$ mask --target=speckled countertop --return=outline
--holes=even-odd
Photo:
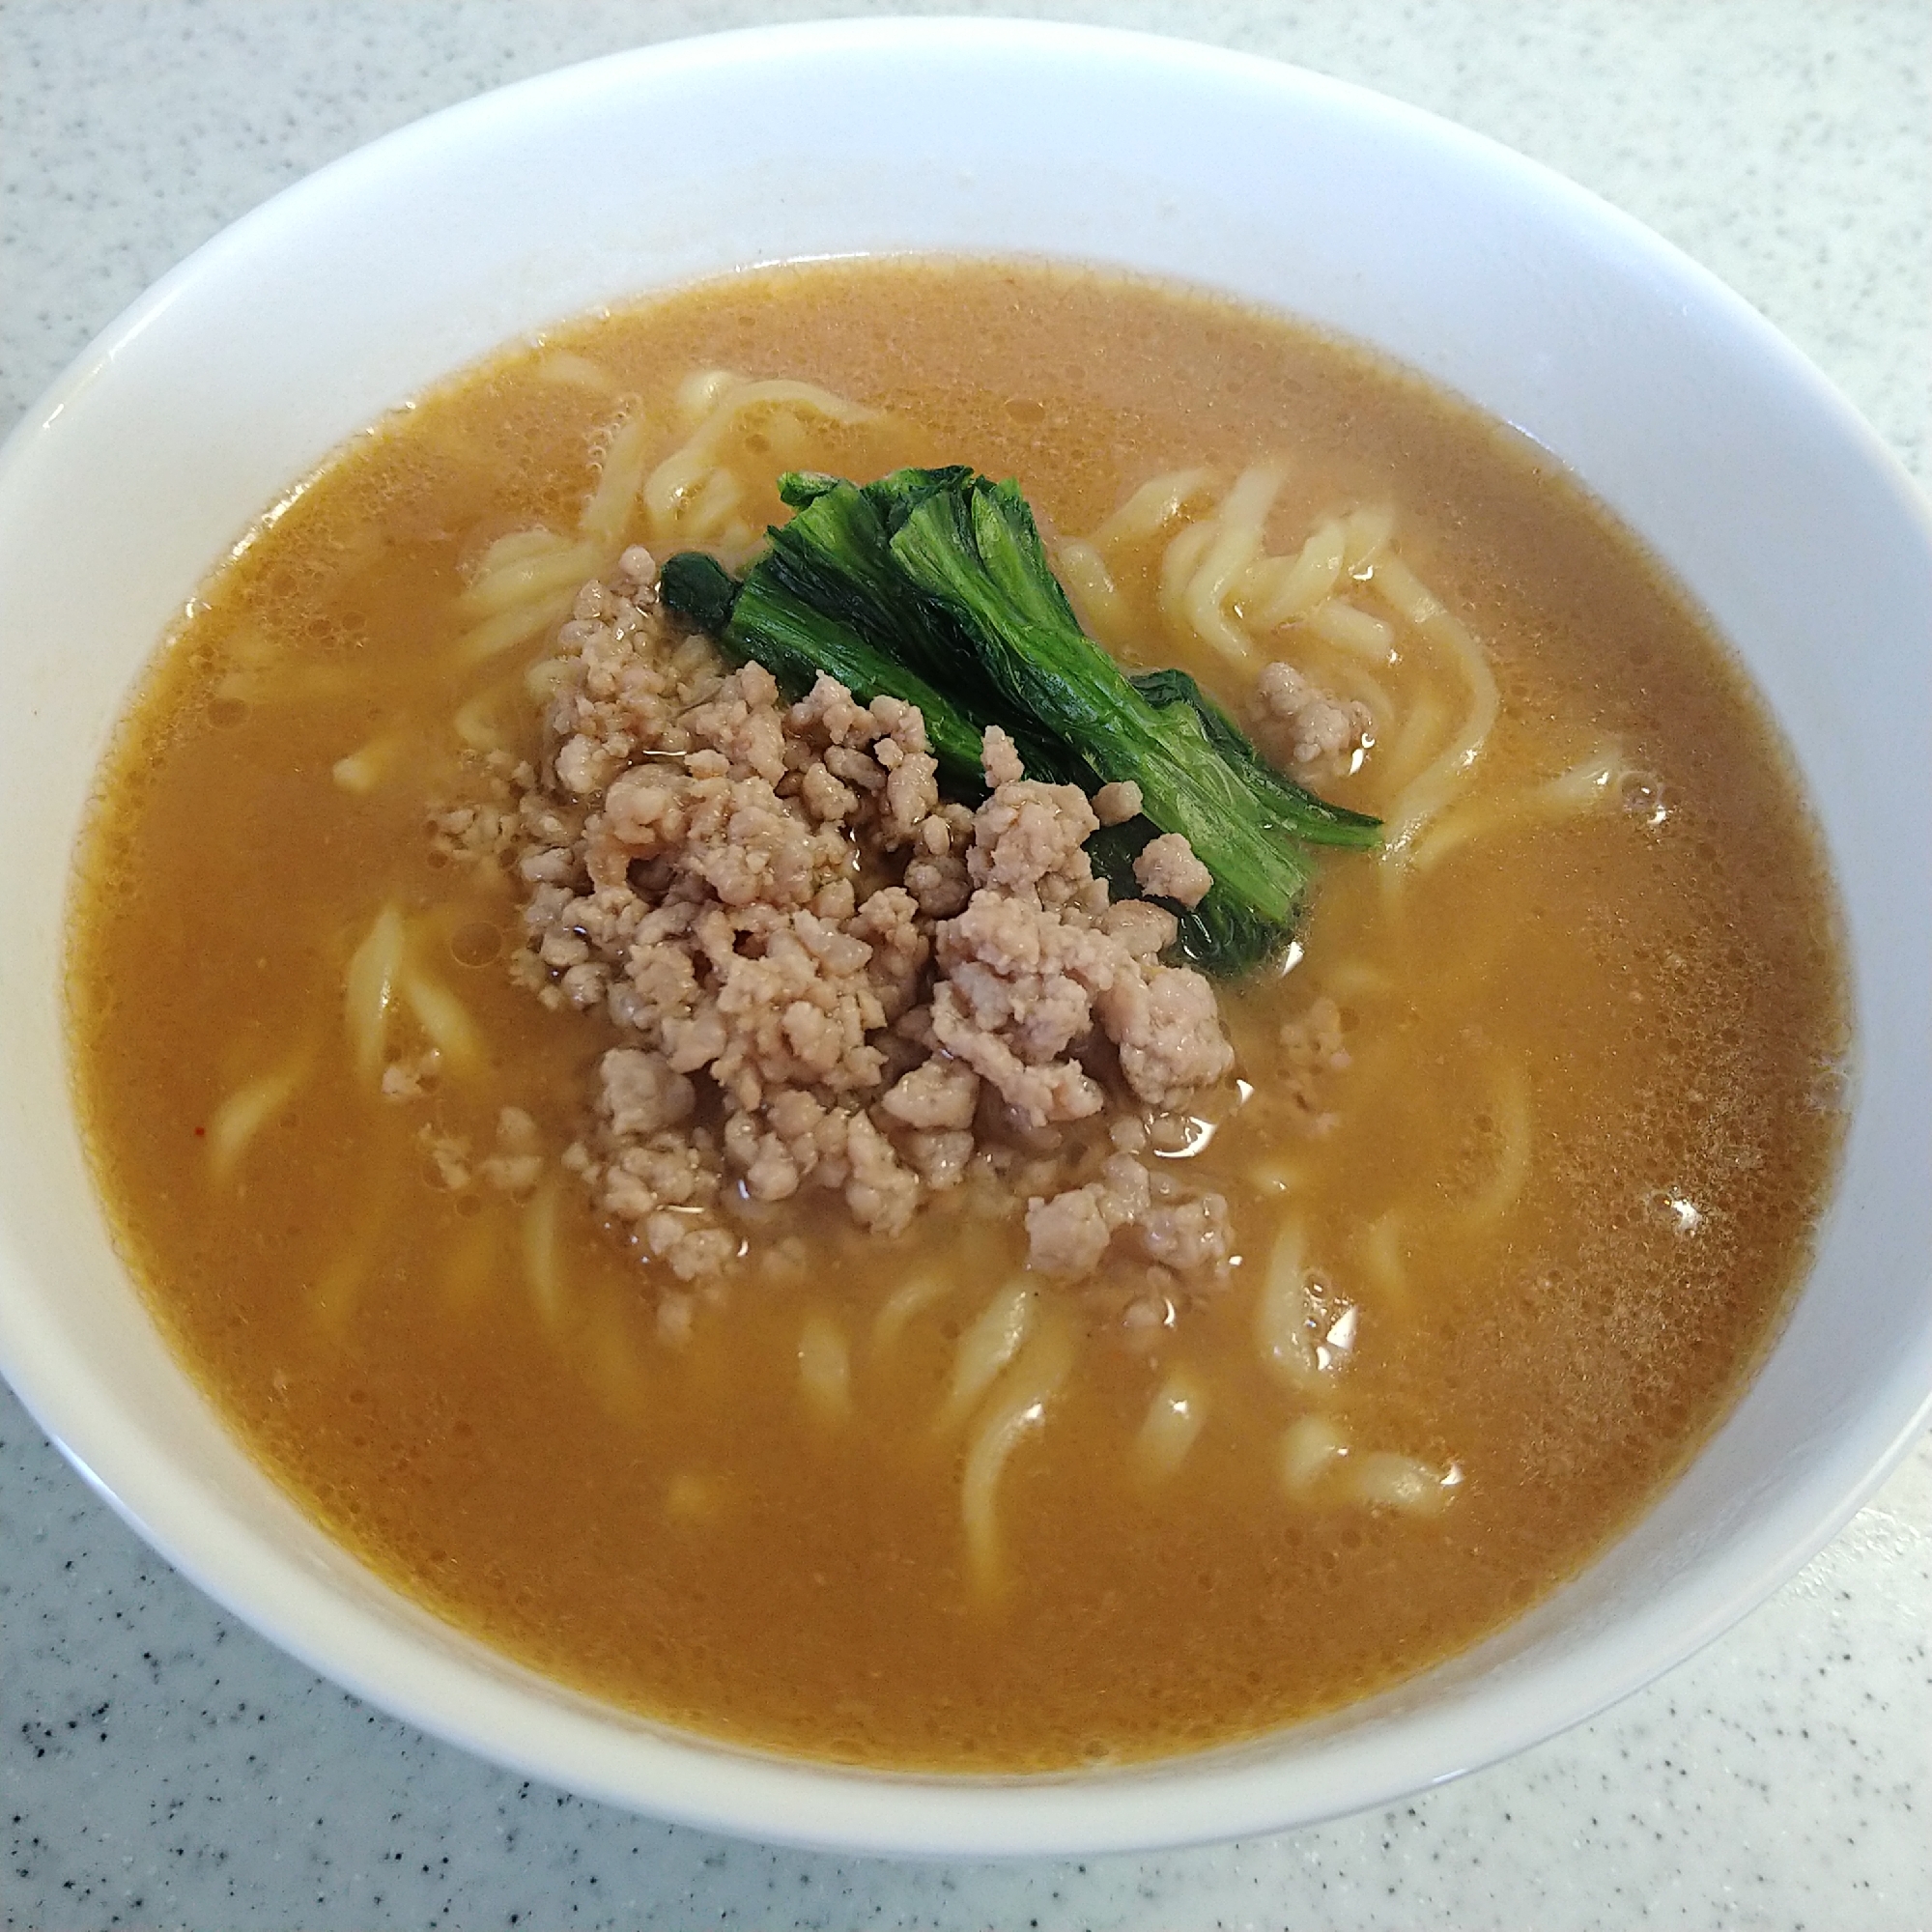
[[[1868,1932],[1932,1927],[1932,1453],[1924,1444],[1834,1544],[1773,1601],[1695,1660],[1589,1726],[1407,1805],[1302,1833],[1183,1855],[1007,1866],[895,1865],[770,1851],[649,1823],[515,1779],[375,1713],[276,1653],[154,1560],[0,1391],[0,1922],[37,1928],[754,1925],[1511,1927],[1857,1927]],[[1932,483],[1932,0],[1096,0],[1031,11],[1184,34],[1261,51],[1377,87],[1477,128],[1559,168],[1656,227],[1738,287],[1831,373],[1922,481]],[[708,28],[873,8],[688,0],[0,0],[0,429],[146,284],[222,225],[313,167],[405,121],[491,86],[602,52]]]

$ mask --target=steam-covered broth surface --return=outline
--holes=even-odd
[[[788,1751],[879,1766],[1013,1771],[1191,1749],[1334,1708],[1465,1647],[1563,1579],[1653,1497],[1739,1393],[1797,1283],[1838,1150],[1846,998],[1831,883],[1782,749],[1743,676],[1634,544],[1520,440],[1401,374],[1278,321],[1186,293],[1041,266],[875,261],[764,271],[591,319],[507,353],[374,427],[280,505],[198,596],[137,696],[108,763],[78,866],[70,981],[77,1094],[103,1193],[156,1314],[224,1416],[316,1518],[404,1591],[543,1672],[670,1722]],[[703,1074],[681,1133],[713,1132],[717,1191],[626,1220],[609,1183],[623,1154],[597,1104],[629,939],[586,981],[525,947],[547,851],[582,849],[549,709],[587,675],[557,630],[638,590],[642,639],[707,693],[722,670],[623,575],[632,545],[750,557],[786,468],[867,479],[906,464],[965,463],[1024,487],[1088,627],[1134,668],[1182,667],[1323,795],[1389,821],[1389,850],[1326,858],[1293,953],[1218,997],[1233,1069],[1176,1105],[1128,1085],[1101,1024],[1067,1050],[1108,1099],[1084,1121],[1003,1124],[982,1079],[975,1169],[921,1194],[902,1233],[834,1184],[750,1203]],[[1090,1183],[1116,1153],[1150,1177],[1151,1204],[1087,1274],[1031,1269],[1026,1203]],[[1158,1210],[1216,1199],[1223,1235],[1182,1252]],[[928,1155],[882,1107],[878,1090],[847,1094],[911,1172]],[[1274,662],[1336,700],[1332,715],[1263,701]],[[853,862],[858,895],[900,880],[904,850]],[[746,1251],[720,1270],[671,1242],[696,1229]]]

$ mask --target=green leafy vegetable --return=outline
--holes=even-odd
[[[884,692],[921,705],[940,770],[953,789],[978,796],[982,732],[997,724],[1014,739],[1030,776],[1094,790],[1108,781],[1138,784],[1144,816],[1088,841],[1094,864],[1120,895],[1134,894],[1133,858],[1158,833],[1181,833],[1216,882],[1197,908],[1181,909],[1180,950],[1203,968],[1226,976],[1250,968],[1291,940],[1321,845],[1364,849],[1379,840],[1379,821],[1326,803],[1275,771],[1187,673],[1171,669],[1130,678],[1083,631],[1050,566],[1032,513],[1014,481],[993,482],[960,467],[900,470],[867,486],[796,471],[780,480],[792,521],[770,531],[770,547],[737,585],[713,559],[687,552],[664,566],[665,601],[740,658],[757,659],[795,696],[825,671],[866,702]]]
[[[1224,759],[1240,769],[1248,785],[1261,797],[1272,800],[1275,812],[1302,842],[1361,850],[1374,849],[1380,841],[1381,820],[1326,802],[1291,780],[1261,758],[1243,733],[1201,690],[1191,674],[1174,668],[1134,676],[1129,681],[1157,709],[1180,702],[1192,707],[1209,742]]]
[[[852,626],[788,591],[760,564],[739,584],[713,558],[698,553],[680,553],[666,560],[661,577],[662,595],[671,608],[713,636],[735,657],[759,661],[793,698],[806,694],[821,672],[835,678],[864,703],[886,694],[921,706],[928,741],[943,773],[957,786],[981,790],[982,726],[965,716],[948,697]]]

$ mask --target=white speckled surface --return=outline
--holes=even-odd
[[[152,1559],[0,1392],[0,1916],[6,1927],[867,1925],[1484,1927],[1851,1927],[1887,1932],[1932,1926],[1932,1456],[1921,1447],[1837,1541],[1774,1601],[1694,1661],[1589,1726],[1406,1806],[1295,1834],[1171,1857],[999,1867],[896,1866],[770,1851],[654,1825],[517,1781],[374,1714],[268,1648]],[[1657,227],[1739,288],[1828,370],[1924,482],[1932,481],[1932,0],[1115,0],[1031,10],[1188,34],[1302,62],[1448,114],[1548,162]],[[0,427],[147,283],[226,222],[316,165],[402,122],[497,83],[652,38],[826,12],[827,6],[658,0],[0,0]]]

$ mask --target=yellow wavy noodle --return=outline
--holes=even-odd
[[[916,1274],[899,1285],[878,1309],[873,1321],[871,1343],[874,1352],[884,1354],[892,1349],[912,1320],[951,1293],[953,1284],[942,1273]]]
[[[486,555],[483,567],[457,598],[456,609],[463,616],[478,619],[497,616],[567,589],[573,596],[599,565],[604,548],[591,540],[559,538],[545,530],[531,530],[499,540]],[[506,557],[502,554],[506,545],[517,545]]]
[[[1210,520],[1190,523],[1170,539],[1162,554],[1157,582],[1157,604],[1166,625],[1175,636],[1185,636],[1191,624],[1185,599],[1196,572],[1214,536],[1216,528]]]
[[[395,1158],[391,1151],[378,1148],[365,1165],[363,1177],[351,1198],[358,1202],[358,1211],[348,1242],[327,1263],[307,1292],[312,1312],[322,1325],[337,1335],[344,1334],[359,1303],[379,1253],[391,1229],[397,1209],[397,1199],[408,1163]]]
[[[1296,1499],[1346,1503],[1419,1517],[1438,1516],[1453,1499],[1463,1480],[1460,1464],[1439,1469],[1413,1457],[1390,1451],[1356,1452],[1339,1425],[1325,1415],[1307,1414],[1290,1426],[1281,1436],[1277,1465],[1284,1488]]]
[[[1513,1056],[1499,1059],[1493,1068],[1491,1105],[1498,1145],[1490,1177],[1473,1198],[1462,1208],[1457,1218],[1465,1230],[1491,1227],[1514,1207],[1522,1192],[1532,1159],[1533,1121],[1529,1075],[1523,1064]]]
[[[525,1278],[534,1308],[547,1326],[554,1326],[563,1311],[563,1290],[558,1253],[559,1181],[554,1176],[543,1182],[522,1209],[519,1244]]]
[[[499,1264],[504,1236],[500,1221],[487,1208],[462,1221],[442,1259],[440,1274],[440,1296],[444,1307],[452,1314],[461,1317],[471,1314],[491,1292]]]
[[[1301,1166],[1291,1158],[1271,1156],[1249,1165],[1244,1176],[1248,1184],[1259,1192],[1267,1195],[1283,1196],[1293,1193],[1303,1184],[1305,1177]]]
[[[839,1424],[849,1419],[852,1409],[849,1344],[843,1330],[826,1314],[814,1310],[804,1319],[797,1349],[801,1390],[809,1409],[826,1424]]]
[[[959,1339],[948,1390],[935,1419],[935,1433],[944,1433],[963,1421],[1007,1365],[1017,1355],[1032,1329],[1038,1300],[1037,1293],[1021,1278],[998,1292]]]
[[[356,667],[345,662],[291,662],[289,647],[256,623],[237,624],[220,646],[223,668],[212,690],[213,702],[251,706],[298,707],[354,695],[364,681]]]
[[[1245,572],[1263,553],[1264,526],[1285,478],[1285,465],[1265,462],[1244,469],[1208,523],[1213,534],[1189,576],[1181,600],[1181,609],[1194,635],[1238,664],[1251,660],[1254,645],[1246,630],[1231,615],[1229,608]]]
[[[1385,1309],[1404,1310],[1409,1306],[1410,1291],[1401,1238],[1401,1212],[1389,1209],[1364,1227],[1355,1246],[1366,1278],[1379,1302]]]
[[[508,741],[498,722],[498,714],[507,695],[504,685],[498,681],[472,695],[451,715],[451,727],[459,742],[471,751],[486,752],[503,749]],[[560,664],[556,659],[542,662]]]
[[[1250,566],[1243,576],[1240,590],[1243,617],[1255,632],[1270,631],[1307,615],[1330,594],[1341,572],[1345,555],[1346,528],[1342,519],[1330,517],[1317,526],[1294,555],[1264,558]]]
[[[1076,539],[1060,542],[1053,558],[1056,572],[1086,632],[1116,650],[1126,644],[1134,629],[1131,616],[1103,557],[1094,544]]]
[[[689,432],[710,414],[724,394],[745,380],[731,370],[714,369],[693,371],[679,382],[675,401],[679,420]]]
[[[1395,661],[1393,627],[1383,620],[1362,611],[1340,597],[1331,597],[1319,604],[1308,615],[1308,627],[1332,645],[1375,663],[1387,664]]]
[[[588,357],[573,352],[553,350],[542,355],[535,365],[535,373],[540,380],[557,386],[576,388],[593,394],[612,394],[616,387],[615,379],[600,365]]]
[[[723,535],[726,522],[743,498],[743,488],[734,474],[721,464],[704,472],[701,480],[686,497],[682,519],[683,534],[694,540],[702,541]]]
[[[1619,741],[1606,739],[1594,746],[1587,755],[1537,788],[1534,795],[1539,803],[1560,813],[1581,812],[1620,798],[1622,784],[1632,774]]]
[[[1341,1004],[1384,997],[1395,989],[1394,980],[1387,968],[1362,957],[1346,957],[1327,963],[1323,976],[1323,989]]]
[[[1393,504],[1381,503],[1356,507],[1345,519],[1344,571],[1361,581],[1367,581],[1370,567],[1378,565],[1388,544],[1392,541],[1396,519]]]
[[[604,1298],[589,1311],[582,1343],[587,1375],[608,1413],[620,1419],[635,1420],[642,1415],[646,1407],[645,1373],[632,1326],[621,1304]]]
[[[207,1145],[212,1179],[218,1184],[227,1181],[261,1130],[284,1109],[307,1078],[312,1061],[312,1051],[302,1046],[281,1065],[252,1079],[231,1093],[214,1111],[208,1124]]]
[[[331,768],[333,782],[354,796],[366,796],[374,792],[394,770],[409,741],[407,733],[392,731],[367,741],[355,751],[337,760]]]
[[[392,902],[385,904],[350,958],[345,978],[345,1019],[358,1077],[371,1088],[379,1083],[387,1054],[388,1033],[406,944],[406,928],[401,909]]]
[[[1255,1340],[1262,1362],[1289,1389],[1302,1394],[1321,1385],[1321,1377],[1311,1323],[1313,1309],[1301,1225],[1292,1217],[1283,1223],[1274,1243],[1255,1304]]]
[[[1146,542],[1176,518],[1188,503],[1205,492],[1213,481],[1213,471],[1206,468],[1194,468],[1161,473],[1139,487],[1094,529],[1088,541],[1096,552],[1104,553],[1118,544]]]
[[[1338,1424],[1320,1413],[1301,1416],[1283,1433],[1278,1452],[1278,1466],[1282,1482],[1292,1495],[1304,1496],[1314,1491],[1320,1481],[1349,1453],[1348,1439]]]
[[[580,572],[567,588],[559,588],[499,611],[464,634],[455,646],[454,665],[459,671],[479,665],[559,626],[570,615],[579,587],[590,572]]]
[[[1448,611],[1401,558],[1384,553],[1376,559],[1369,582],[1385,603],[1431,642],[1467,691],[1466,707],[1450,742],[1406,785],[1384,816],[1388,826],[1383,848],[1390,857],[1403,858],[1423,825],[1445,806],[1481,751],[1499,710],[1499,693],[1484,651],[1467,628]]]
[[[1424,770],[1431,758],[1434,748],[1448,726],[1448,713],[1441,697],[1435,690],[1425,686],[1414,697],[1397,728],[1393,741],[1384,745],[1381,759],[1383,782],[1394,789],[1397,795]]]
[[[579,519],[579,533],[610,558],[616,555],[644,481],[650,451],[652,425],[643,411],[635,409],[620,419],[610,432],[596,486]]]
[[[1170,1373],[1152,1398],[1135,1440],[1135,1459],[1144,1475],[1156,1480],[1170,1476],[1187,1457],[1206,1421],[1206,1395],[1198,1377],[1183,1365]]]
[[[1008,1461],[1027,1434],[1044,1425],[1050,1405],[1070,1372],[1076,1352],[1070,1323],[1057,1311],[1041,1322],[1039,1330],[996,1391],[968,1446],[962,1472],[960,1502],[969,1567],[975,1585],[983,1597],[999,1594],[1005,1580],[1000,1560],[996,1501],[998,1485]]]
[[[1424,871],[1470,841],[1578,817],[1620,798],[1620,784],[1628,770],[1620,745],[1607,740],[1557,777],[1500,798],[1480,799],[1442,815],[1411,845],[1410,866]]]
[[[519,681],[526,696],[538,704],[548,704],[571,674],[571,662],[567,657],[548,656],[536,660],[525,668]],[[502,686],[491,688],[500,693]]]
[[[561,535],[541,526],[506,534],[490,545],[469,583],[456,600],[457,611],[472,622],[458,642],[453,656],[458,669],[481,664],[564,622],[583,582],[607,573],[617,557],[645,475],[653,431],[643,411],[633,409],[617,416],[606,430],[598,480],[580,516],[575,535]]]
[[[484,1051],[479,1034],[463,1001],[439,980],[418,967],[402,967],[397,984],[401,995],[423,1031],[453,1069],[472,1072],[483,1063]]]
[[[759,460],[760,468],[776,473],[810,467],[816,440],[806,419],[794,410],[781,406],[773,410],[745,440],[746,452]]]
[[[641,490],[652,542],[691,537],[697,528],[722,525],[722,490],[718,450],[748,414],[759,410],[782,408],[846,426],[876,420],[879,412],[814,384],[789,380],[748,380],[724,371],[708,371],[687,379],[678,398],[683,409],[700,411],[686,440],[650,469]]]
[[[1461,1482],[1461,1470],[1455,1465],[1440,1471],[1415,1458],[1390,1451],[1376,1451],[1350,1458],[1343,1474],[1348,1492],[1359,1503],[1413,1516],[1435,1516],[1447,1507]]]
[[[571,547],[574,539],[540,524],[503,533],[491,542],[469,574],[469,583],[474,585],[526,561],[553,556]]]

